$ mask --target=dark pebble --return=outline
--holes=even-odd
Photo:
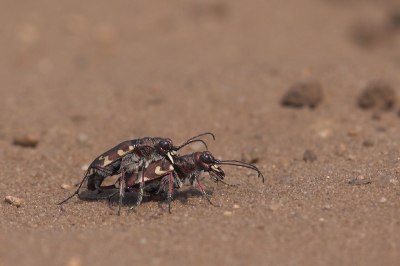
[[[375,108],[382,110],[387,110],[391,109],[394,105],[396,100],[396,94],[395,92],[388,83],[382,80],[376,80],[368,83],[366,87],[360,94],[358,98],[358,103],[359,107],[366,109],[370,109]]]
[[[387,26],[380,22],[373,21],[369,20],[364,20],[356,22],[352,27],[351,32],[351,37],[356,44],[363,47],[367,48],[375,46],[382,43],[386,41],[390,38],[391,32]]]
[[[36,147],[38,143],[39,140],[35,137],[29,134],[25,134],[25,135],[18,136],[14,138],[13,143],[14,145],[18,145],[24,147]]]
[[[303,81],[295,84],[291,86],[291,87],[283,97],[280,103],[285,106],[297,107],[298,108],[305,106],[309,106],[311,108],[315,108],[321,102],[323,98],[322,87],[320,83],[316,81],[312,80],[313,81]]]
[[[353,179],[348,182],[348,184],[353,185],[359,185],[370,184],[371,182],[372,181],[368,178],[363,177],[365,176],[358,176],[358,177]]]
[[[364,140],[362,144],[364,147],[370,147],[374,145],[374,141],[370,140]]]
[[[317,158],[316,154],[313,151],[309,150],[307,150],[304,152],[303,159],[303,160],[307,162],[308,161],[313,162],[318,159]]]
[[[400,30],[400,5],[397,6],[392,8],[388,15],[388,25],[390,29],[395,30]]]

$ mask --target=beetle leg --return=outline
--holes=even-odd
[[[107,175],[108,176],[114,175],[112,174],[114,173],[110,170],[106,168],[99,166],[95,166],[92,168],[98,171],[93,171],[93,175],[97,175],[94,178],[95,185],[95,189],[97,189],[99,193],[102,192],[101,185],[101,184]],[[96,172],[101,172],[104,174],[103,175],[101,175]]]
[[[64,200],[57,204],[60,205],[61,205],[66,202],[70,199],[76,195],[79,195],[80,188],[81,188],[83,184],[86,180],[88,176],[89,171],[86,171],[85,175],[81,182],[80,182],[78,187],[76,191],[70,196]]]
[[[241,185],[239,184],[230,184],[226,182],[221,179],[217,179],[213,181],[216,182],[218,185],[218,182],[222,182],[221,183],[230,187],[237,187]]]
[[[140,184],[138,196],[136,203],[132,206],[130,208],[131,211],[134,207],[139,206],[142,200],[143,195],[144,179],[144,170],[141,166],[141,169],[139,171],[139,175],[138,179],[140,180]]]
[[[195,179],[197,182],[203,195],[211,205],[217,206],[218,205],[214,205],[211,201],[208,195],[201,184],[197,177],[195,177]]]
[[[122,199],[124,196],[125,179],[125,171],[123,168],[121,172],[120,184],[119,197],[118,212],[118,216],[120,216],[120,214],[122,203]]]
[[[167,199],[168,197],[168,209],[169,213],[171,213],[170,209],[171,209],[170,207],[172,198],[173,186],[173,179],[172,172],[170,172],[169,175],[169,189]]]

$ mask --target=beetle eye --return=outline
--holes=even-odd
[[[200,158],[202,162],[207,163],[205,164],[210,164],[214,162],[214,158],[209,154],[205,153],[206,154],[202,154]]]
[[[162,140],[160,143],[160,146],[163,150],[168,151],[172,149],[172,146],[170,142],[166,140]]]

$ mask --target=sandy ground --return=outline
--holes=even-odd
[[[400,83],[400,31],[392,15],[396,1],[261,0],[257,1],[112,1],[86,1],[6,1],[0,9],[0,160],[0,265],[307,265],[400,265],[400,123],[397,103],[390,111],[362,110],[357,105],[357,96],[371,80],[385,80],[398,94]],[[71,194],[90,163],[99,155],[124,140],[158,136],[171,138],[177,145],[192,136],[207,131],[213,132],[217,139],[204,138],[213,154],[219,159],[254,160],[266,178],[265,184],[250,170],[225,165],[226,181],[241,186],[234,188],[215,184],[206,177],[202,182],[216,207],[208,204],[196,187],[187,184],[175,192],[170,215],[164,198],[146,198],[133,212],[127,209],[135,199],[134,194],[125,198],[121,217],[116,215],[117,207],[104,201],[90,202],[74,198],[60,208],[57,203]],[[324,100],[315,108],[292,108],[279,105],[284,93],[295,83],[310,79],[317,80],[322,86]],[[39,141],[35,148],[13,145],[14,137],[30,134]],[[303,155],[308,148],[318,157],[315,162],[304,162]],[[23,200],[20,207],[4,202],[6,195]],[[198,144],[179,151],[185,155],[204,148]],[[62,185],[73,186],[63,190]]]

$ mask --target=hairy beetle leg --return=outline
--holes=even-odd
[[[130,211],[131,210],[137,206],[140,205],[141,201],[142,201],[144,184],[144,172],[143,167],[139,172],[139,176],[140,184],[138,197],[136,203],[134,205],[130,207]]]
[[[219,178],[214,178],[213,181],[215,183],[217,183],[217,186],[220,181],[221,183],[230,187],[237,187],[241,185],[239,184],[230,184]]]
[[[143,195],[143,191],[144,183],[140,183],[140,187],[138,196],[137,201],[134,205],[130,207],[130,210],[134,209],[136,207],[141,203]]]
[[[124,196],[125,177],[125,171],[123,168],[121,174],[120,182],[119,187],[120,185],[119,192],[119,197],[118,212],[118,216],[120,216],[121,208],[122,204],[122,200]]]
[[[169,175],[169,189],[167,198],[168,204],[168,210],[171,215],[171,204],[173,188],[173,179],[172,172],[170,172]]]
[[[220,206],[213,204],[211,200],[201,184],[197,177],[196,176],[196,180],[198,184],[203,195],[211,205],[218,207]]]

